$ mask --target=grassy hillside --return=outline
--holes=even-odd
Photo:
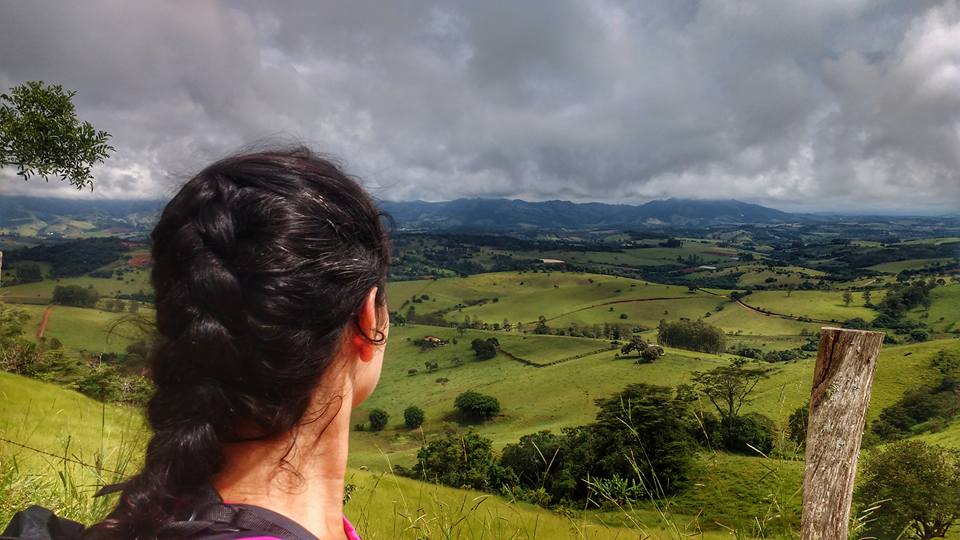
[[[960,284],[955,283],[949,285],[937,287],[930,292],[931,304],[929,309],[919,308],[912,311],[908,314],[910,318],[927,324],[936,332],[960,332]]]
[[[440,430],[444,422],[454,422],[453,401],[462,391],[475,390],[495,396],[502,405],[502,416],[474,428],[500,446],[516,441],[521,435],[545,429],[557,430],[590,422],[595,415],[594,399],[614,395],[627,384],[639,382],[671,386],[690,382],[691,372],[708,370],[729,361],[730,356],[705,354],[668,348],[665,356],[651,364],[637,365],[630,359],[615,359],[615,349],[541,368],[524,365],[502,354],[488,361],[476,361],[468,343],[475,338],[497,337],[506,350],[541,363],[580,350],[605,347],[607,341],[557,336],[518,336],[514,334],[468,330],[460,337],[455,329],[427,326],[410,325],[392,329],[380,385],[369,401],[358,410],[358,421],[365,421],[367,412],[379,407],[391,414],[390,428],[380,433],[354,432],[351,464],[383,470],[389,463],[410,465],[424,437]],[[939,340],[925,343],[885,347],[879,361],[870,412],[871,420],[907,390],[935,376],[928,365],[931,357],[943,348],[960,349],[959,340]],[[771,365],[776,371],[758,385],[754,399],[744,410],[765,413],[783,427],[789,414],[808,400],[814,361],[810,359]],[[422,431],[402,428],[402,411],[412,404],[424,409],[427,419]],[[451,340],[450,345],[422,352],[412,341],[429,334]],[[439,370],[428,373],[423,367],[426,361],[439,363]],[[409,369],[419,370],[414,376],[407,373]]]
[[[137,411],[101,404],[61,387],[0,372],[0,397],[5,405],[0,411],[0,436],[8,441],[0,441],[0,523],[6,523],[15,511],[36,503],[54,509],[59,515],[89,523],[105,515],[113,499],[91,497],[98,485],[119,480],[119,476],[77,464],[81,462],[134,471],[146,436]],[[345,511],[367,540],[394,538],[569,538],[602,539],[629,538],[641,533],[650,538],[676,538],[656,512],[642,511],[630,516],[641,521],[630,530],[616,525],[618,513],[572,512],[565,516],[525,503],[517,503],[485,493],[444,487],[351,468],[346,480],[355,487]],[[725,535],[709,532],[702,538],[719,538]],[[9,441],[31,447],[26,449]]]
[[[131,445],[135,447],[144,439],[143,423],[139,412],[131,409],[102,403],[62,387],[0,371],[0,402],[4,403],[0,411],[0,437],[60,455],[66,451],[70,457],[93,463],[98,455],[104,464],[114,462],[120,449]],[[50,458],[23,451],[20,455],[20,465],[28,468],[50,462]],[[8,451],[17,450],[0,442],[1,454],[9,456]]]
[[[94,353],[105,352],[122,352],[131,341],[138,338],[130,332],[128,328],[118,328],[111,331],[111,327],[124,315],[97,309],[83,308],[67,306],[55,306],[50,314],[46,331],[44,335],[47,339],[55,338],[61,341],[66,349],[83,350]],[[47,307],[46,305],[10,305],[29,314],[30,318],[25,327],[25,337],[35,339],[40,326],[43,314]],[[150,316],[150,311],[144,308],[144,316]]]
[[[863,300],[862,293],[853,293],[853,300],[849,306],[845,306],[842,299],[843,291],[794,291],[789,293],[785,291],[756,291],[743,300],[751,306],[768,310],[772,312],[815,319],[840,322],[857,317],[869,321],[875,317],[876,312],[863,306]],[[875,303],[880,298],[874,298]]]

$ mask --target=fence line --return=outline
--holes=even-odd
[[[61,461],[73,463],[99,471],[102,471],[122,476],[126,476],[126,473],[106,468],[106,467],[90,464],[74,458],[52,453],[1,437],[0,442],[12,445],[35,453],[54,458]]]

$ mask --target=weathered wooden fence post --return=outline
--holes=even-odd
[[[884,333],[826,327],[822,328],[812,387],[806,443],[801,538],[805,540],[822,539],[847,539],[850,513],[856,468],[877,359],[883,342]]]

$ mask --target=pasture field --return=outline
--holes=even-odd
[[[87,276],[52,279],[0,288],[0,298],[12,303],[49,303],[53,296],[54,287],[59,286],[77,285],[83,288],[92,287],[97,290],[101,297],[115,297],[121,294],[133,294],[151,291],[148,269],[136,269],[126,273],[120,278],[100,278]]]
[[[353,432],[351,465],[382,469],[388,462],[409,466],[424,438],[441,431],[445,422],[457,422],[452,402],[461,393],[470,389],[495,396],[501,403],[503,414],[490,422],[472,427],[499,447],[517,441],[521,435],[547,429],[556,430],[592,422],[596,411],[593,400],[614,395],[628,384],[641,382],[669,386],[689,383],[692,371],[705,371],[729,361],[730,355],[713,355],[667,348],[665,356],[650,364],[637,365],[632,358],[615,359],[616,349],[541,368],[528,366],[500,354],[488,361],[476,361],[468,343],[475,338],[497,337],[506,349],[514,353],[523,337],[506,333],[468,330],[460,338],[453,328],[410,325],[392,329],[380,384],[370,399],[357,410],[357,422],[364,422],[370,410],[380,407],[392,416],[388,429],[381,432]],[[869,413],[871,420],[907,390],[934,378],[928,362],[940,349],[960,350],[960,341],[949,339],[916,344],[885,347],[881,355]],[[769,378],[761,382],[745,410],[767,414],[782,427],[791,413],[809,398],[814,360],[810,359],[768,365],[774,370]],[[549,359],[568,354],[569,343],[582,343],[585,350],[595,341],[599,350],[607,341],[553,336],[537,336],[536,346],[545,353],[541,358],[530,353],[530,360]],[[411,404],[421,407],[427,415],[423,429],[409,430],[402,426],[402,411]],[[430,334],[451,340],[450,345],[422,352],[411,341]],[[439,369],[428,373],[423,366],[426,361],[437,362]],[[706,400],[701,405],[706,411],[713,408]],[[410,369],[418,369],[415,375],[407,374]]]
[[[365,538],[632,538],[731,537],[723,527],[773,539],[766,529],[793,530],[798,523],[802,464],[787,443],[778,446],[777,458],[701,451],[688,486],[659,507],[645,501],[630,509],[605,508],[566,515],[490,494],[442,487],[396,477],[386,472],[394,465],[411,466],[421,445],[451,427],[476,430],[499,450],[526,434],[587,424],[595,420],[597,399],[610,397],[634,382],[676,387],[691,382],[692,374],[729,363],[735,357],[667,348],[664,356],[649,364],[636,364],[634,358],[617,358],[619,351],[610,340],[531,333],[541,315],[550,329],[581,335],[578,330],[616,324],[655,342],[659,320],[702,319],[726,332],[728,347],[751,347],[766,351],[796,349],[812,338],[823,324],[798,320],[804,318],[842,322],[857,317],[871,322],[878,312],[865,306],[862,292],[854,292],[850,306],[842,304],[843,290],[757,290],[742,299],[748,307],[729,299],[730,290],[702,289],[601,274],[548,270],[511,271],[388,283],[389,310],[401,315],[433,316],[448,323],[471,322],[489,330],[407,323],[392,326],[381,381],[370,399],[355,411],[354,424],[366,423],[371,409],[385,409],[391,418],[385,431],[352,431],[348,481],[357,486],[346,510]],[[0,436],[52,454],[134,467],[146,438],[141,413],[128,408],[102,404],[53,385],[0,372]],[[554,259],[601,268],[680,268],[703,264],[719,266],[718,270],[693,273],[689,279],[739,274],[738,287],[796,285],[825,277],[812,260],[770,269],[759,263],[733,260],[748,249],[718,246],[717,242],[686,240],[682,248],[634,247],[618,252],[562,250],[513,251],[480,248],[474,260],[493,261],[497,255]],[[950,334],[960,330],[960,283],[933,288],[929,308],[916,308],[906,315],[930,327],[932,341],[883,347],[874,384],[868,422],[911,389],[937,380],[929,360],[942,349],[960,350],[960,341]],[[121,279],[77,277],[2,288],[0,294],[28,313],[27,336],[33,340],[55,285],[94,286],[104,298],[150,290],[148,269],[130,268],[126,259],[107,264],[102,270],[127,269]],[[789,415],[809,399],[815,352],[804,359],[768,365],[771,375],[760,382],[742,412],[758,412],[773,418],[781,442]],[[123,352],[135,335],[107,335],[111,324],[123,315],[102,310],[55,306],[45,336],[59,339],[68,351]],[[0,479],[9,470],[46,472],[25,479],[14,488],[0,481],[0,500],[26,501],[33,481],[52,481],[36,492],[55,502],[57,459],[0,441]],[[485,423],[465,424],[454,412],[454,398],[470,389],[497,397],[502,414]],[[861,277],[841,285],[875,285],[895,280],[895,273],[929,259],[876,265],[886,275]],[[960,448],[960,420],[920,438]],[[502,350],[491,360],[477,361],[469,343],[477,339],[497,338]],[[413,404],[425,410],[426,422],[412,431],[403,426],[403,410]],[[448,341],[445,346],[423,350],[413,342],[430,334]],[[88,520],[103,514],[102,506],[77,506],[77,516]],[[87,487],[103,479],[82,467],[75,476]],[[0,523],[9,516],[15,505],[0,502]],[[694,407],[715,413],[713,405],[703,397]],[[873,290],[873,303],[881,301],[883,290]],[[762,246],[748,251],[764,259]],[[491,329],[508,322],[513,331]]]
[[[773,271],[765,266],[743,264],[733,267],[716,271],[716,275],[740,272],[744,273],[738,279],[737,283],[738,287],[748,287],[762,285],[798,285],[813,278],[819,278],[825,276],[824,272],[808,268],[793,266],[776,267]],[[771,283],[768,279],[773,279],[777,281]]]
[[[55,338],[62,342],[66,349],[75,350],[82,350],[94,353],[105,352],[123,352],[128,344],[140,337],[130,333],[128,329],[120,327],[111,332],[111,327],[124,315],[88,308],[82,308],[67,306],[53,306],[44,337],[48,339]],[[25,328],[27,339],[35,340],[46,306],[42,305],[11,304],[11,307],[27,312],[30,317]],[[144,307],[143,312],[144,316],[150,316],[150,310]]]
[[[444,317],[450,322],[460,322],[465,315],[490,323],[499,323],[505,319],[511,322],[535,323],[541,314],[549,320],[562,319],[559,324],[601,324],[605,322],[632,323],[629,319],[619,320],[618,315],[635,301],[637,305],[628,309],[636,315],[654,325],[663,316],[644,316],[639,314],[662,313],[663,307],[675,300],[685,304],[692,299],[698,300],[691,309],[683,311],[694,317],[701,316],[724,300],[701,292],[691,293],[685,286],[663,285],[623,277],[584,273],[560,272],[504,272],[475,275],[463,278],[393,282],[388,287],[391,309],[403,313],[412,305],[420,314],[444,310],[450,310]],[[484,299],[483,304],[455,308],[455,306]],[[419,302],[412,302],[411,297],[429,296]],[[657,299],[667,299],[658,304],[644,304]],[[609,307],[615,308],[612,316]]]
[[[909,318],[928,324],[935,332],[956,332],[960,327],[960,284],[954,282],[953,284],[937,287],[930,292],[931,305],[929,309],[917,308],[908,313]]]
[[[380,383],[371,398],[358,409],[357,422],[365,421],[368,412],[375,408],[385,409],[391,416],[390,429],[382,432],[353,432],[351,462],[353,466],[384,467],[386,457],[394,463],[410,465],[424,435],[439,432],[445,422],[457,422],[453,414],[453,401],[462,391],[473,390],[492,395],[500,401],[503,414],[494,421],[475,426],[478,432],[491,439],[498,448],[517,440],[521,435],[545,429],[556,430],[592,422],[595,415],[594,399],[611,396],[631,382],[651,382],[655,384],[673,385],[688,381],[690,371],[711,368],[727,360],[720,356],[669,349],[666,355],[652,364],[637,366],[632,358],[614,359],[619,350],[611,350],[543,368],[527,366],[502,354],[486,361],[476,361],[468,343],[475,338],[497,337],[508,351],[516,342],[505,333],[467,330],[461,338],[454,328],[408,325],[392,328]],[[421,407],[427,415],[423,430],[408,430],[402,426],[402,411],[411,404]],[[569,353],[549,351],[555,347],[567,347],[571,339],[557,336],[540,336],[542,347],[548,351],[545,356],[530,355],[530,360],[537,362]],[[411,341],[425,335],[435,335],[452,341],[448,346],[422,352]],[[588,348],[599,349],[609,345],[607,340],[583,340]],[[424,361],[436,361],[441,367],[435,372],[425,373]],[[459,366],[454,366],[454,357],[465,361]],[[408,369],[418,369],[417,375],[408,375]]]
[[[775,313],[821,320],[841,322],[853,318],[861,318],[869,322],[876,316],[876,312],[864,306],[863,296],[862,292],[852,292],[853,300],[849,306],[844,305],[842,299],[843,291],[756,291],[744,298],[743,302],[753,307],[762,308]],[[873,298],[874,303],[882,298]]]
[[[105,404],[63,387],[0,371],[0,433],[0,437],[62,456],[65,450],[73,458],[92,463],[98,454],[104,464],[113,463],[116,457],[115,452],[124,447],[145,442],[145,430],[141,413],[128,407]],[[52,457],[29,452],[18,452],[19,464],[29,469],[51,463]],[[0,459],[17,450],[8,443],[0,442]]]

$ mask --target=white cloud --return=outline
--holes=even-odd
[[[0,84],[6,86],[36,78],[76,88],[79,113],[113,134],[118,153],[99,169],[94,197],[168,196],[180,180],[216,157],[271,138],[301,141],[340,158],[382,198],[439,200],[471,195],[632,202],[665,196],[737,197],[791,209],[884,209],[902,205],[934,211],[960,206],[960,10],[956,1],[790,1],[773,3],[719,0],[500,2],[237,2],[175,3],[103,1],[84,3],[44,2],[0,3]],[[68,186],[8,180],[0,184],[1,192],[77,196]]]

